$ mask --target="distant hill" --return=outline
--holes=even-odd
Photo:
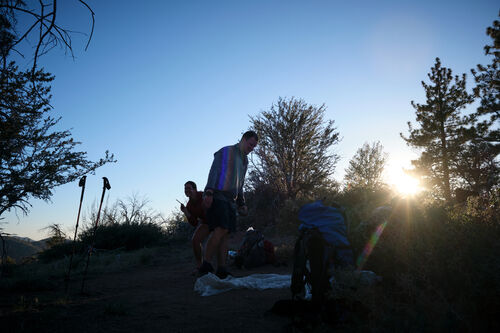
[[[39,241],[32,241],[31,239],[24,237],[23,238],[19,237],[4,236],[5,242],[6,251],[8,256],[14,259],[19,263],[22,258],[31,256],[39,252],[40,252],[46,248],[46,244],[47,238]],[[0,243],[0,254],[2,250],[1,243]]]

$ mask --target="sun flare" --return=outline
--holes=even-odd
[[[387,175],[388,183],[390,184],[402,195],[408,196],[416,194],[422,190],[419,181],[415,178],[405,173],[402,166],[396,167],[391,167]]]
[[[396,188],[401,194],[406,195],[413,195],[417,193],[421,190],[420,185],[418,180],[412,177],[405,174],[402,175],[398,176],[398,179],[394,181],[396,182],[394,184]]]

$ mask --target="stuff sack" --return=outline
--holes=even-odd
[[[274,251],[274,247],[271,242],[265,240],[263,235],[261,232],[250,227],[246,233],[235,258],[234,263],[238,268],[244,267],[248,269],[256,267],[262,266],[268,263],[274,263],[275,259]]]

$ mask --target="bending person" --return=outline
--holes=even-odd
[[[196,270],[198,270],[202,263],[202,251],[203,243],[210,233],[206,218],[205,212],[202,205],[203,203],[203,194],[201,191],[197,191],[197,185],[192,181],[187,181],[184,185],[184,193],[189,200],[185,207],[182,203],[180,208],[192,226],[196,227],[192,237],[192,243],[193,251],[196,262]]]

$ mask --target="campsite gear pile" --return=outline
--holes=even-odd
[[[274,246],[270,241],[266,240],[261,232],[250,227],[246,232],[241,244],[234,259],[234,264],[239,268],[243,267],[250,269],[268,264],[274,264],[276,261],[274,250]]]

